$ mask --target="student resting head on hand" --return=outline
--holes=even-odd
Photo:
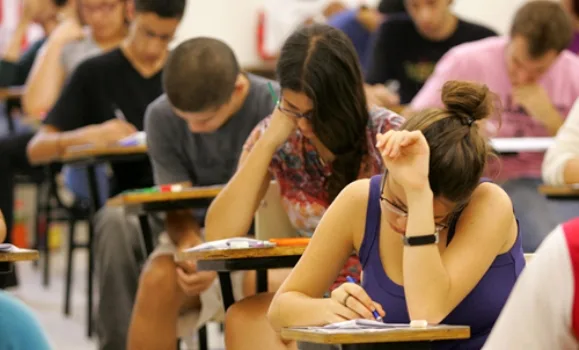
[[[277,67],[281,93],[271,115],[258,124],[246,141],[236,173],[211,204],[205,222],[205,233],[208,241],[246,235],[250,227],[256,211],[272,179],[278,181],[284,207],[293,226],[300,236],[311,236],[325,211],[343,188],[356,179],[368,178],[383,171],[382,161],[376,146],[376,135],[399,127],[404,119],[389,110],[378,108],[368,109],[365,97],[361,69],[353,45],[344,33],[327,25],[304,26],[292,34],[283,46]],[[249,298],[229,309],[226,331],[226,347],[230,350],[246,348],[270,349],[267,339],[275,336],[265,317],[272,295]],[[343,282],[348,274],[358,279],[360,268],[358,258],[349,255],[340,262],[343,272],[340,277]],[[276,270],[270,273],[270,291],[276,291],[275,282],[279,286],[288,272]],[[258,336],[249,329],[264,328],[268,326]]]
[[[487,87],[465,82],[449,81],[442,88],[443,108],[425,110],[406,122],[401,131],[391,131],[379,136],[377,144],[387,170],[384,175],[354,182],[345,188],[324,215],[306,251],[273,300],[267,316],[275,329],[296,326],[318,326],[346,320],[362,318],[373,319],[371,311],[376,310],[388,323],[407,323],[412,320],[425,320],[429,322],[471,326],[471,339],[447,343],[434,343],[434,349],[445,349],[453,347],[480,348],[488,335],[525,263],[517,225],[510,199],[500,187],[481,179],[490,149],[479,127],[479,122],[494,113],[494,96]],[[364,275],[362,286],[346,282],[333,291],[330,298],[322,298],[352,250],[359,253]]]

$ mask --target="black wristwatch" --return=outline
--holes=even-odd
[[[437,244],[439,240],[439,236],[437,231],[436,233],[427,235],[416,236],[406,237],[408,236],[403,236],[403,241],[404,245],[409,246],[420,246],[424,245]]]

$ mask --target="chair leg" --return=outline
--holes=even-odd
[[[94,226],[92,222],[89,222],[88,254],[88,264],[87,297],[87,335],[89,338],[92,337],[93,325],[93,297],[94,267],[93,246],[94,230]]]
[[[51,222],[51,214],[49,209],[46,212],[44,230],[43,228],[42,242],[41,246],[43,255],[43,286],[47,288],[50,284],[50,278],[49,274],[50,266],[50,256],[49,237],[49,233]]]
[[[207,326],[202,326],[198,331],[199,350],[208,350],[207,328]]]
[[[75,237],[75,233],[76,219],[72,217],[72,213],[70,217],[68,222],[69,226],[68,244],[67,251],[67,267],[66,265],[65,288],[64,313],[68,317],[70,314],[71,289],[72,283],[72,278],[74,254],[74,249],[76,248]]]

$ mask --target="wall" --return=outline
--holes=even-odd
[[[188,38],[201,35],[216,37],[228,43],[235,51],[241,64],[246,65],[258,64],[259,59],[256,53],[256,43],[255,32],[257,19],[256,14],[264,0],[188,0],[188,5],[184,19],[176,38],[176,43]],[[518,7],[527,0],[454,0],[454,6],[456,13],[465,18],[487,25],[500,33],[507,33],[511,18]]]

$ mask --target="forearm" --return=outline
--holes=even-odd
[[[314,298],[298,292],[286,292],[276,295],[268,311],[268,318],[275,330],[279,332],[282,328],[287,327],[314,326],[324,326],[327,322],[321,312],[310,312],[313,310],[322,310],[321,304],[328,301],[326,299],[318,298]]]
[[[2,211],[0,211],[0,243],[4,242],[4,241],[6,237],[7,230],[5,220]]]
[[[25,112],[29,115],[37,116],[47,112],[52,108],[58,97],[62,88],[65,76],[64,69],[61,63],[61,54],[64,43],[55,42],[55,43],[49,41],[46,45],[46,49],[36,60],[28,78],[26,84],[26,89],[22,101]]]
[[[443,265],[440,253],[436,244],[420,246],[405,246],[403,254],[403,270],[405,293],[409,315],[412,320],[426,320],[431,323],[439,323],[446,315],[444,309],[450,285],[448,274]],[[406,235],[410,237],[432,234],[435,230],[433,207],[433,194],[428,186],[425,190],[407,193],[408,205],[408,219]]]
[[[212,203],[208,211],[205,224],[206,239],[209,241],[242,236],[246,234],[250,227],[255,213],[269,182],[268,168],[276,148],[268,143],[265,139],[261,138],[256,143],[244,162],[226,186]]]
[[[568,184],[575,184],[579,183],[579,158],[577,157],[575,158],[570,159],[565,163],[563,175],[565,183]]]
[[[554,106],[549,106],[541,113],[542,115],[540,117],[542,121],[550,136],[555,136],[560,128],[564,123],[564,119]]]
[[[87,126],[76,130],[65,132],[38,132],[28,145],[27,149],[27,153],[30,163],[33,164],[45,163],[60,158],[68,147],[88,144],[87,140],[86,133],[91,126]]]
[[[201,235],[201,227],[197,221],[193,216],[191,210],[182,210],[178,211],[167,212],[166,225],[166,231],[172,241],[178,248],[183,249],[193,247],[202,243],[203,241]]]
[[[3,55],[3,59],[9,62],[16,62],[20,58],[22,46],[22,42],[26,34],[29,25],[29,21],[21,21],[14,32],[11,38],[6,50]]]

